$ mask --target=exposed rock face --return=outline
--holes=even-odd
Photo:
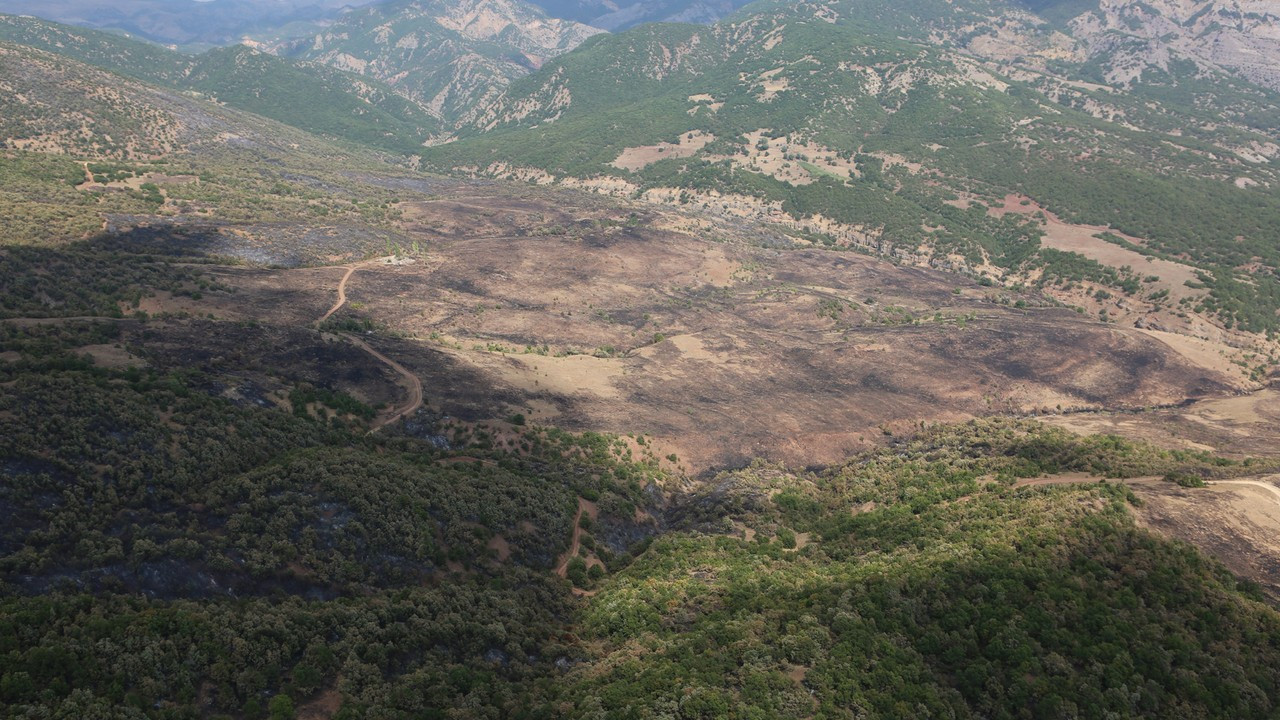
[[[1200,70],[1233,73],[1255,83],[1280,90],[1280,4],[1263,0],[1154,0],[1145,3],[1128,0],[1099,0],[1096,8],[1059,23],[1055,29],[1045,25],[1043,17],[1024,11],[1025,3],[1006,12],[995,9],[979,10],[979,20],[968,25],[952,25],[942,16],[929,24],[937,28],[931,38],[936,41],[958,41],[970,51],[990,59],[1021,62],[1051,60],[1099,63],[1105,81],[1121,87],[1137,82],[1147,70],[1168,71],[1174,62],[1193,62]]]
[[[498,94],[514,79],[540,67],[547,59],[571,50],[601,30],[571,21],[549,17],[536,7],[516,0],[464,0],[455,3],[436,0],[414,0],[377,5],[351,12],[293,52],[304,58],[383,80],[405,96],[420,103],[440,118],[454,119]]]
[[[1109,55],[1114,59],[1107,78],[1121,84],[1132,82],[1145,67],[1167,68],[1170,59],[1180,56],[1206,66],[1234,72],[1251,81],[1280,90],[1280,4],[1263,0],[1218,0],[1211,2],[1188,0],[1155,0],[1139,3],[1122,0],[1102,0],[1098,10],[1084,14],[1071,22],[1073,34],[1087,49],[1090,56]]]

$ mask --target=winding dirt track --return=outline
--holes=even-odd
[[[347,268],[346,272],[340,281],[337,290],[337,299],[335,303],[316,323],[322,323],[330,317],[342,307],[346,302],[345,288],[348,281],[356,270],[358,266],[352,266]]]
[[[567,570],[571,560],[578,555],[581,543],[582,529],[580,525],[581,518],[584,512],[591,514],[592,504],[579,496],[578,501],[578,508],[573,521],[573,530],[570,548],[561,558],[554,571],[561,578],[567,578]]]
[[[1098,482],[1101,478],[1080,474],[1065,475],[1025,479],[1017,481],[1014,486],[1021,487],[1047,485],[1076,484],[1090,484]],[[1244,485],[1258,487],[1266,490],[1275,496],[1276,501],[1280,504],[1280,488],[1266,480],[1279,479],[1280,475],[1257,476],[1253,479],[1235,479],[1213,480],[1208,481],[1207,487],[1230,485]],[[1133,485],[1163,485],[1168,482],[1157,476],[1149,476],[1125,479],[1113,479],[1109,482]]]
[[[375,431],[411,414],[423,405],[423,387],[419,378],[401,365],[375,349],[362,339],[350,333],[337,333],[390,368],[405,379],[410,396],[406,404],[394,409],[387,415],[375,421],[370,432]],[[348,282],[356,270],[365,265],[381,262],[388,258],[378,258],[346,267],[346,272],[338,283],[336,303],[321,317],[316,322],[317,326],[325,321],[345,305],[347,301],[346,288]]]
[[[348,340],[401,375],[408,382],[410,397],[407,403],[398,409],[393,410],[391,414],[373,423],[373,430],[379,429],[413,413],[423,404],[423,389],[420,379],[401,365],[368,345],[364,340],[349,334],[343,334]]]

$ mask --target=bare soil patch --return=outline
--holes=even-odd
[[[93,345],[79,348],[78,353],[87,354],[93,358],[95,365],[106,368],[121,369],[132,367],[144,367],[146,364],[145,360],[128,352],[125,348],[115,345]]]
[[[731,224],[714,241],[693,222],[687,231],[666,220],[673,215],[593,196],[537,191],[513,196],[496,187],[487,194],[471,187],[470,194],[414,203],[405,230],[422,244],[413,265],[374,265],[354,273],[343,287],[347,302],[335,308],[336,283],[346,271],[327,269],[227,272],[219,278],[240,288],[219,312],[247,316],[264,306],[274,319],[360,316],[382,328],[364,340],[421,382],[434,410],[459,419],[492,419],[514,411],[570,429],[646,434],[693,472],[738,464],[759,456],[801,465],[834,462],[885,437],[883,429],[990,414],[1155,406],[1228,392],[1236,383],[1218,368],[1137,330],[1101,324],[1062,309],[1019,310],[991,302],[980,292],[951,293],[975,284],[953,276],[832,250],[771,250],[735,241]],[[407,375],[391,407],[404,410]]]
[[[657,161],[669,158],[683,158],[692,156],[715,139],[714,135],[700,131],[694,131],[681,136],[677,144],[663,142],[653,145],[627,148],[611,163],[614,167],[631,171],[637,171]]]
[[[508,541],[500,535],[496,535],[490,539],[486,546],[494,551],[498,562],[506,562],[509,558],[511,554],[511,547]]]
[[[1140,495],[1145,502],[1136,512],[1140,524],[1160,534],[1189,542],[1222,562],[1236,575],[1254,580],[1275,600],[1280,600],[1280,489],[1275,484],[1280,475],[1263,478],[1216,482],[1205,488],[1184,489],[1170,483],[1144,487]]]
[[[342,695],[334,686],[322,691],[313,699],[298,706],[297,711],[297,720],[328,720],[336,715],[342,706]]]
[[[1167,289],[1171,299],[1176,301],[1186,298],[1200,298],[1205,292],[1188,287],[1186,283],[1199,281],[1194,267],[1149,256],[1097,237],[1101,234],[1110,233],[1138,246],[1144,244],[1141,239],[1128,236],[1106,227],[1068,223],[1033,202],[1023,206],[1024,196],[1008,195],[1002,207],[991,211],[997,215],[1011,213],[1024,214],[1043,213],[1045,217],[1043,245],[1050,248],[1080,254],[1108,267],[1119,268],[1127,266],[1140,275],[1154,275],[1160,279],[1150,285],[1153,290]]]
[[[1221,562],[1237,575],[1258,582],[1274,600],[1280,600],[1280,485],[1280,474],[1250,478],[1216,481],[1203,488],[1185,488],[1157,477],[1145,477],[1112,482],[1124,482],[1143,502],[1132,510],[1138,525],[1163,536],[1188,542]],[[1086,474],[1065,474],[1019,481],[1017,486],[1093,483],[1100,479]]]
[[[1162,446],[1203,450],[1238,458],[1250,456],[1274,457],[1280,455],[1280,389],[1268,388],[1251,393],[1206,398],[1182,407],[1154,409],[1142,412],[1104,412],[1042,417],[1042,421],[1083,434],[1110,433],[1133,439],[1149,441]]]

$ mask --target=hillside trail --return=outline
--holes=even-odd
[[[567,570],[571,560],[578,555],[581,544],[582,528],[580,524],[582,516],[585,512],[594,519],[597,512],[595,504],[579,496],[578,501],[578,508],[573,521],[573,530],[570,547],[562,557],[555,569],[555,574],[562,578],[567,578]]]
[[[371,433],[413,413],[423,405],[423,387],[419,378],[403,366],[372,347],[366,341],[350,333],[337,333],[388,367],[403,378],[409,391],[409,397],[406,403],[398,408],[394,408],[390,413],[372,424]],[[356,270],[362,267],[387,261],[391,257],[381,257],[346,266],[346,271],[338,285],[336,302],[314,323],[318,326],[343,307],[347,303],[346,287]]]
[[[337,293],[337,299],[335,303],[316,323],[322,323],[330,317],[342,307],[347,301],[345,292],[346,284],[354,273],[358,266],[347,267],[346,272],[339,282]]]
[[[408,401],[398,409],[394,409],[391,414],[373,423],[371,432],[379,429],[413,413],[423,405],[423,388],[420,379],[401,365],[368,345],[365,341],[353,335],[343,334],[348,340],[393,370],[407,381],[410,394]]]
[[[346,270],[337,287],[337,298],[334,304],[316,321],[317,325],[324,322],[345,305],[347,301],[346,286],[357,269],[364,267],[390,262],[396,256],[384,256],[358,262],[348,265],[333,266],[334,269],[342,268]]]

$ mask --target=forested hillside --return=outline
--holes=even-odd
[[[68,27],[29,17],[0,15],[0,40],[43,50],[149,83],[176,90],[193,91],[215,101],[321,135],[400,152],[410,152],[439,129],[439,120],[419,106],[375,81],[321,66],[294,62],[239,46],[212,50],[199,55],[186,55],[155,45],[92,30]]]
[[[1191,486],[1268,467],[1102,437],[1084,438],[1029,422],[998,420],[931,427],[829,469],[798,474],[761,463],[689,485],[631,439],[529,426],[523,417],[492,423],[460,422],[429,412],[398,428],[367,434],[371,408],[332,385],[309,385],[285,368],[237,360],[273,328],[174,315],[93,319],[101,303],[135,305],[151,294],[226,294],[193,260],[105,238],[56,250],[1,250],[7,315],[24,314],[22,281],[44,268],[88,268],[120,280],[88,297],[74,271],[51,275],[41,293],[61,298],[59,312],[42,321],[3,319],[0,408],[6,527],[0,536],[1,702],[16,716],[147,717],[605,717],[1074,717],[1266,717],[1280,701],[1273,668],[1280,652],[1280,615],[1258,592],[1194,550],[1137,529],[1131,511],[1141,501],[1119,482],[1025,486],[1021,479],[1084,472],[1114,479],[1156,474]],[[201,360],[183,359],[181,338],[189,332],[235,344]]]

